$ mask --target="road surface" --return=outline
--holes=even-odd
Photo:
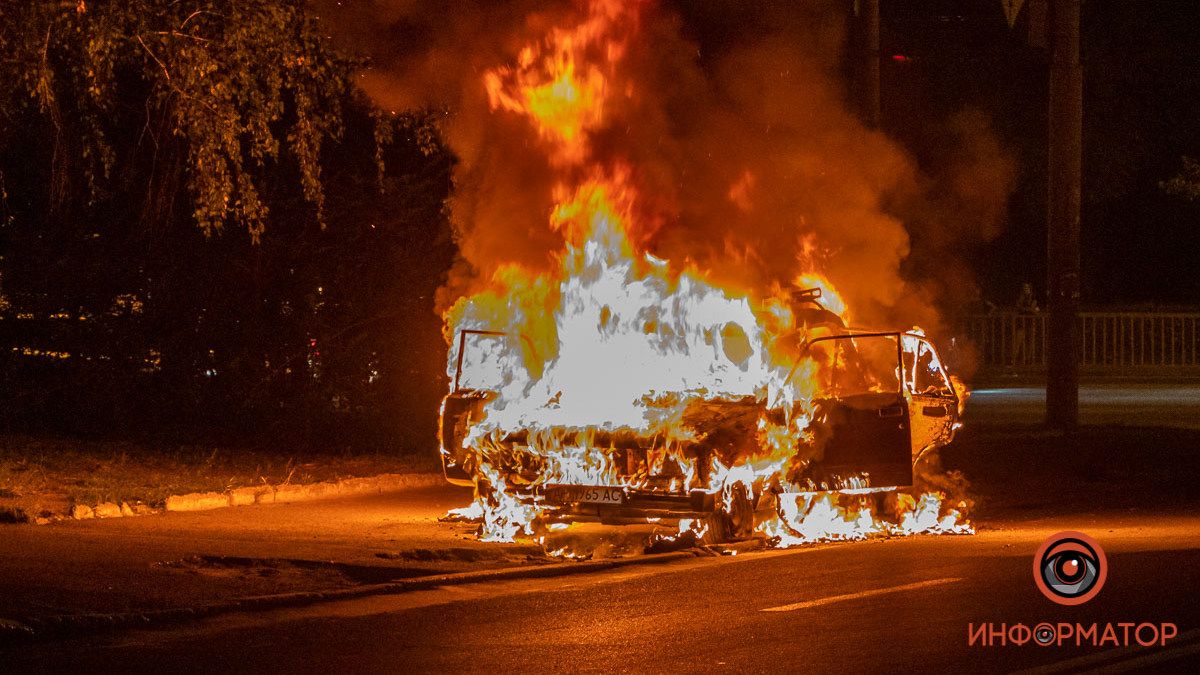
[[[1068,673],[1085,667],[1179,669],[1200,659],[1200,425],[1196,424],[1197,389],[1107,387],[1084,395],[1084,418],[1100,424],[1067,437],[1037,429],[1037,394],[1018,391],[978,392],[960,440],[942,453],[946,468],[960,470],[971,479],[977,535],[832,543],[790,550],[694,559],[583,575],[457,586],[259,613],[231,614],[161,629],[112,632],[0,650],[0,672],[214,672],[579,671],[583,672],[780,671],[1011,670],[1052,666]],[[334,579],[308,569],[283,579],[255,566],[235,571],[159,564],[199,554],[336,561],[346,566],[389,566],[396,577],[471,561],[490,546],[464,539],[464,528],[437,522],[435,517],[468,496],[450,487],[309,504],[244,507],[207,513],[6,528],[0,544],[0,602],[26,609],[74,607],[89,611],[177,605],[185,601],[305,587],[338,587],[367,580],[342,567]],[[1109,578],[1097,598],[1077,608],[1053,604],[1034,588],[1031,556],[1045,537],[1060,530],[1081,530],[1096,538],[1108,554]],[[1180,633],[1163,647],[967,645],[971,627],[985,623],[1033,626],[1041,623],[1172,623]],[[421,554],[421,547],[457,549],[463,556],[450,560]],[[513,548],[483,564],[511,564],[525,555]]]
[[[1191,384],[1135,383],[1084,384],[1080,390],[1080,423],[1088,425],[1122,425],[1152,427],[1170,427],[1200,429],[1200,385]],[[968,402],[967,420],[988,424],[1040,424],[1045,418],[1045,387],[1013,386],[1000,388],[981,388],[973,391]]]
[[[930,537],[832,544],[787,551],[703,559],[589,575],[454,587],[266,613],[228,616],[166,630],[140,631],[28,647],[6,656],[12,671],[157,672],[491,672],[563,670],[576,672],[809,671],[985,670],[992,671],[1084,663],[1094,665],[1179,667],[1200,657],[1200,609],[1193,594],[1200,585],[1200,520],[1194,515],[1146,518],[1110,514],[1008,524],[972,536]],[[1032,585],[1031,555],[1043,537],[1065,527],[1093,533],[1107,551],[1110,575],[1098,598],[1078,608],[1048,602]],[[967,646],[971,625],[986,622],[1033,625],[1041,623],[1163,622],[1177,624],[1180,635],[1162,647],[1034,646]]]

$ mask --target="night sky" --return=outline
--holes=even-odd
[[[1200,155],[1200,51],[1196,48],[1200,22],[1200,3],[1183,1],[1129,2],[1091,0],[1084,3],[1081,43],[1084,63],[1084,131],[1082,238],[1083,301],[1085,306],[1142,305],[1200,305],[1200,233],[1197,228],[1200,206],[1163,192],[1159,184],[1180,172],[1182,156]],[[1045,286],[1045,168],[1047,64],[1044,48],[1031,44],[1030,12],[1024,10],[1013,30],[1008,27],[1000,3],[993,0],[918,2],[882,2],[883,102],[884,127],[923,159],[936,151],[939,141],[929,121],[969,105],[987,111],[999,136],[1018,162],[1018,184],[1009,204],[1009,220],[1002,236],[976,253],[974,265],[985,296],[1000,305],[1012,302],[1022,281],[1032,281],[1043,298]]]

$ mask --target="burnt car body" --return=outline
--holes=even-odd
[[[919,333],[896,331],[866,331],[846,328],[838,317],[808,297],[797,312],[805,330],[794,335],[796,356],[823,360],[831,380],[821,388],[829,394],[813,400],[814,418],[820,418],[822,455],[816,460],[807,460],[788,476],[789,484],[806,484],[814,490],[862,489],[883,490],[913,485],[914,465],[929,451],[952,441],[960,410],[957,395],[932,343]],[[770,507],[764,503],[765,490],[754,503],[745,494],[723,495],[709,482],[710,458],[725,462],[755,440],[757,420],[766,412],[764,402],[748,396],[738,400],[706,400],[688,409],[685,418],[698,439],[682,450],[697,469],[688,489],[683,489],[679,467],[661,463],[656,474],[646,470],[662,447],[660,438],[630,432],[562,430],[560,442],[586,446],[608,454],[622,478],[637,476],[637,488],[610,485],[544,484],[536,474],[521,476],[507,487],[510,492],[543,505],[556,520],[598,520],[609,523],[640,523],[650,519],[704,518],[723,509],[730,532],[746,531],[753,526],[754,514]],[[447,481],[461,485],[475,485],[476,450],[464,444],[472,425],[483,417],[486,404],[496,397],[496,392],[462,383],[463,356],[469,337],[498,338],[504,334],[487,331],[461,331],[458,337],[458,365],[452,390],[443,400],[440,430],[441,457]],[[530,444],[529,432],[519,431],[487,439],[490,452],[519,453]]]

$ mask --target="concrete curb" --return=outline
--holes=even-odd
[[[75,504],[67,512],[43,516],[32,516],[19,506],[0,506],[0,524],[34,524],[41,525],[67,520],[82,520],[151,515],[169,511],[190,512],[261,504],[302,502],[347,496],[440,485],[445,481],[440,473],[387,473],[378,475],[307,484],[258,485],[236,488],[223,492],[193,493],[169,496],[161,508],[152,507],[143,503],[107,502],[95,505]]]
[[[310,501],[336,497],[438,485],[445,479],[438,473],[407,473],[403,474],[385,474],[308,484],[261,485],[237,488],[224,492],[193,493],[168,497],[165,503],[165,511],[198,511],[245,505]]]
[[[632,566],[659,564],[714,554],[700,550],[691,550],[599,561],[569,562],[435,575],[339,589],[248,597],[209,605],[122,613],[63,615],[27,620],[23,622],[0,619],[0,646],[23,644],[36,641],[79,636],[108,630],[134,628],[151,628],[236,612],[262,611],[380,595],[396,594],[445,586],[519,579],[545,578],[597,572]]]

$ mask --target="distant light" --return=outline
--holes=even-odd
[[[894,62],[901,63],[907,63],[911,61],[910,57],[906,55],[902,54],[893,54],[891,58]]]

